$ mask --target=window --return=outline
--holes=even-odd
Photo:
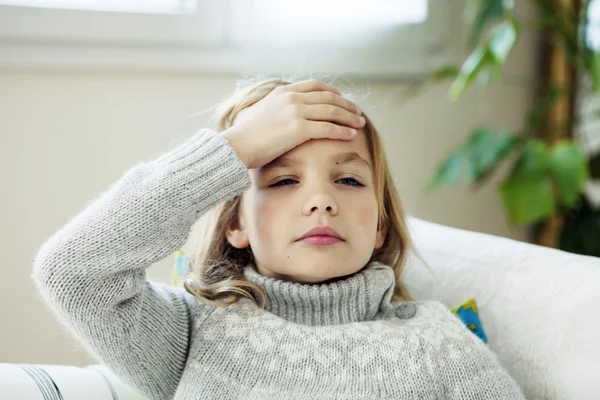
[[[582,143],[585,151],[589,154],[594,154],[600,151],[600,121],[598,117],[598,111],[600,108],[600,101],[597,94],[592,91],[589,83],[582,80],[577,101],[577,117],[579,120],[576,129],[577,136]],[[585,36],[587,44],[595,53],[600,51],[600,0],[592,0],[589,5],[587,27],[586,26]]]
[[[308,71],[317,73],[380,76],[400,76],[417,75],[449,62],[452,55],[449,48],[449,30],[453,20],[461,22],[460,17],[456,18],[456,7],[452,7],[447,0],[369,0],[348,0],[341,2],[337,0],[258,0],[252,1],[234,0],[230,18],[232,22],[229,32],[229,41],[244,52],[246,70],[253,72],[280,72],[299,73]]]
[[[148,13],[177,14],[194,12],[196,7],[196,2],[193,0],[95,0],[0,0],[0,4],[7,5],[30,7],[81,10],[110,11],[119,12]]]
[[[237,27],[238,41],[252,41],[259,45],[272,44],[288,46],[293,45],[308,45],[329,43],[335,45],[339,45],[345,42],[356,44],[356,41],[369,36],[369,32],[382,32],[405,24],[424,23],[427,18],[427,0],[413,0],[404,3],[392,0],[372,0],[368,2],[363,0],[347,0],[342,3],[338,0],[297,0],[293,1],[267,0],[255,0],[251,1],[237,0],[234,5],[235,14],[238,18],[233,26]]]
[[[587,29],[585,33],[587,43],[589,47],[595,51],[600,51],[600,2],[597,0],[591,0],[588,11],[588,15],[589,19]]]
[[[222,9],[218,1],[193,1],[195,11],[188,13],[140,13],[143,9],[156,11],[158,6],[171,9],[178,4],[183,8],[190,1],[162,0],[153,0],[141,7],[135,0],[118,1],[69,0],[0,0],[0,4],[11,2],[27,4],[29,6],[0,5],[0,40],[14,43],[104,46],[162,46],[166,45],[191,46],[212,45],[223,40],[223,28],[220,20]],[[100,4],[111,11],[95,9],[91,6],[99,8]],[[122,11],[117,13],[115,7],[119,7]],[[84,3],[89,7],[85,10]],[[33,7],[36,2],[39,6]]]
[[[0,0],[0,67],[87,68],[204,70],[239,73],[296,73],[382,75],[404,76],[420,74],[447,62],[453,53],[448,30],[462,21],[447,0],[284,0]]]

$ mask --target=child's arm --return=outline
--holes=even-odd
[[[108,366],[151,398],[164,399],[173,397],[185,367],[193,319],[197,322],[203,320],[212,308],[204,303],[198,304],[183,290],[152,283],[146,279],[146,268],[171,254],[183,245],[194,222],[205,212],[219,203],[239,194],[250,185],[247,168],[258,168],[307,140],[321,138],[352,140],[355,136],[355,130],[365,125],[357,106],[340,96],[339,92],[319,81],[310,80],[295,83],[275,89],[261,100],[242,111],[234,126],[221,134],[203,130],[179,147],[150,162],[135,166],[98,199],[50,238],[41,248],[35,258],[33,276],[42,295],[62,321]]]
[[[173,397],[186,362],[190,335],[190,309],[185,302],[193,297],[180,289],[150,282],[146,277],[146,269],[152,264],[168,256],[183,245],[193,224],[200,215],[215,205],[240,193],[250,185],[247,169],[222,135],[203,129],[183,144],[153,161],[135,166],[99,198],[56,233],[42,246],[35,258],[33,277],[43,297],[64,324],[100,359],[150,398],[164,399]],[[202,302],[198,307],[206,314],[210,308]]]

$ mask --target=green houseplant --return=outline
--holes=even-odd
[[[594,209],[583,190],[590,179],[600,179],[600,153],[587,158],[580,143],[573,139],[574,115],[570,114],[568,120],[558,121],[551,118],[561,100],[575,98],[576,90],[585,90],[586,86],[578,82],[590,82],[591,90],[600,94],[600,54],[596,54],[586,43],[584,32],[587,25],[590,1],[564,0],[530,0],[537,8],[539,20],[525,23],[516,17],[513,0],[471,0],[464,12],[471,26],[470,44],[471,53],[460,67],[445,66],[411,89],[422,90],[428,83],[453,79],[448,95],[456,101],[472,84],[500,83],[503,65],[522,29],[541,29],[543,34],[562,55],[575,77],[569,81],[547,80],[544,93],[529,111],[520,132],[509,132],[488,126],[477,127],[469,136],[462,146],[451,153],[440,164],[427,187],[429,191],[464,180],[475,187],[485,182],[499,165],[511,154],[516,155],[510,174],[499,184],[498,191],[512,224],[532,226],[536,242],[548,245],[543,237],[555,237],[550,245],[568,251],[600,257],[600,210]]]

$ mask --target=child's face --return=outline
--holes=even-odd
[[[368,151],[366,137],[361,131],[353,141],[343,141],[326,139],[309,141],[295,148],[264,167],[250,171],[252,185],[243,195],[241,204],[240,229],[227,232],[231,244],[239,248],[250,245],[258,271],[264,276],[305,283],[315,283],[355,273],[366,265],[375,249],[382,246],[386,232],[378,231],[378,207],[375,193],[372,161]],[[342,241],[327,245],[297,241],[306,231],[318,226],[329,226],[342,236]]]

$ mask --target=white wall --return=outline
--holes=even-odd
[[[43,241],[117,179],[138,160],[148,160],[205,124],[210,114],[190,115],[206,110],[234,88],[235,76],[200,74],[13,71],[0,73],[0,181],[3,185],[0,200],[0,216],[2,223],[0,246],[2,257],[0,285],[0,362],[41,363],[84,365],[96,362],[59,325],[36,296],[30,276],[33,256]],[[430,195],[424,194],[422,190],[441,158],[462,141],[471,128],[483,123],[506,129],[519,129],[525,111],[533,99],[533,86],[508,86],[470,91],[460,102],[452,103],[446,99],[447,86],[435,88],[406,103],[401,95],[404,86],[397,82],[370,83],[364,80],[350,84],[339,81],[341,88],[360,92],[364,98],[359,102],[382,133],[395,179],[408,213],[424,219],[457,227],[519,239],[526,239],[525,230],[510,227],[493,182],[476,192],[464,186],[445,189]],[[532,37],[523,37],[510,58],[508,71],[523,76],[535,75],[535,42]],[[167,280],[174,260],[167,259],[150,269],[151,278]]]

